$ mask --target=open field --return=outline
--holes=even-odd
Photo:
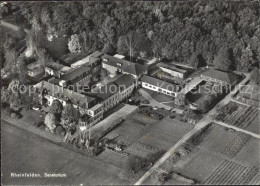
[[[259,166],[260,140],[243,133],[234,131],[230,131],[223,127],[213,123],[201,133],[196,134],[185,143],[186,149],[189,149],[186,154],[181,154],[180,147],[176,150],[174,155],[166,161],[159,168],[171,174],[172,172],[177,173],[183,177],[195,181],[196,183],[215,184],[246,184],[250,183],[259,184],[259,179],[257,175],[259,175]],[[170,183],[175,180],[170,179],[166,183]],[[150,183],[152,178],[148,178],[147,182]],[[187,182],[183,181],[182,184],[188,184]]]
[[[252,106],[248,106],[244,105],[234,102],[230,101],[227,105],[224,106],[230,108],[228,112],[229,113],[220,113],[214,118],[218,121],[224,122],[224,123],[241,128],[257,134],[260,134],[259,127],[259,118],[260,112],[256,108]]]
[[[122,143],[126,145],[124,151],[130,155],[135,155],[145,157],[149,154],[162,150],[166,150],[181,139],[183,135],[187,133],[194,127],[189,124],[181,122],[177,120],[166,118],[162,120],[156,120],[149,117],[141,117],[140,113],[136,113],[130,117],[132,118],[127,118],[126,120],[113,130],[104,137],[111,139],[116,139],[116,141]]]
[[[192,127],[190,124],[181,122],[177,120],[166,118],[149,129],[145,135],[141,137],[138,141],[142,143],[166,150],[181,139],[182,137],[192,129]]]
[[[87,158],[79,154],[45,140],[23,130],[7,125],[2,122],[1,129],[2,152],[4,155],[1,160],[2,166],[2,177],[1,181],[3,185],[52,185],[59,184],[79,185],[81,184],[92,185],[117,184],[115,185],[131,184],[131,181],[119,178],[118,174],[121,170],[120,168],[103,162],[99,160]],[[33,173],[40,174],[41,178],[12,178],[9,173]],[[48,178],[44,177],[44,173],[57,173],[66,174],[66,177]]]

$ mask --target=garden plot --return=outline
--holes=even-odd
[[[220,155],[225,156],[231,158],[235,156],[244,146],[248,140],[249,140],[250,136],[246,134],[240,132],[230,131],[226,128],[219,125],[213,123],[212,125],[205,130],[200,134],[197,134],[197,138],[192,137],[192,138],[188,140],[188,143],[190,143],[193,145],[197,145],[198,147],[208,151],[217,153]]]
[[[249,132],[259,133],[259,128],[258,124],[259,118],[259,110],[252,106],[248,106],[244,105],[234,102],[231,101],[226,105],[222,107],[222,109],[215,118],[215,120],[223,122],[230,125],[238,127],[244,129],[251,131]]]
[[[178,151],[178,147],[172,156],[159,167],[166,172],[176,172],[185,177],[193,180],[198,183],[215,184],[240,184],[259,183],[259,178],[256,177],[259,175],[259,139],[255,138],[243,133],[229,130],[225,127],[213,123],[206,127],[188,140],[184,145],[188,147],[189,150],[187,154],[183,155],[179,155],[175,158]]]
[[[197,155],[188,162],[180,171],[181,174],[185,176],[193,179],[200,183],[202,183],[206,181],[206,180],[224,160],[224,158],[217,156],[207,151],[201,150],[196,154]]]
[[[260,149],[260,140],[256,138],[252,137],[251,137],[246,144],[244,148],[241,149],[239,153],[237,153],[235,157],[233,159],[238,162],[246,166],[250,166],[259,165]]]
[[[205,184],[231,184],[235,185],[240,184],[238,185],[244,184],[248,184],[254,177],[258,172],[258,168],[254,167],[247,167],[237,164],[237,163],[226,160],[215,170],[213,174],[211,174],[209,178],[206,180]]]

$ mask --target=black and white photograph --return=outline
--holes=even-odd
[[[1,185],[77,185],[81,186],[98,185],[260,185],[260,0],[141,0],[43,1],[0,1],[1,84]]]

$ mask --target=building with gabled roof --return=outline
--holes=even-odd
[[[43,81],[33,86],[36,90],[36,93],[40,94],[41,102],[44,103],[45,98],[49,107],[55,99],[59,100],[62,104],[64,107],[67,103],[71,103],[75,108],[79,109],[80,113],[84,115],[85,114],[89,116],[88,118],[89,118],[87,122],[89,125],[93,125],[99,121],[103,118],[103,105],[101,105],[97,103],[97,99],[91,96],[81,94],[72,90],[67,89],[57,85],[55,85],[45,81]]]
[[[116,80],[105,85],[97,89],[93,90],[92,95],[93,96],[95,96],[103,105],[104,111],[106,111],[111,108],[117,105],[131,95],[133,91],[137,84],[137,82],[132,76],[128,74],[124,74],[124,75],[120,77]]]
[[[102,67],[109,71],[112,74],[116,74],[116,72],[119,72],[125,74],[129,74],[136,78],[139,78],[141,75],[146,74],[147,74],[147,66],[136,63],[131,62],[126,60],[122,58],[117,58],[119,57],[111,56],[106,54],[102,56]]]
[[[39,77],[40,75],[44,75],[44,69],[40,61],[37,61],[33,62],[27,65],[27,74],[32,77]]]
[[[219,70],[213,69],[209,69],[201,74],[201,77],[208,81],[210,81],[223,84],[226,85],[235,85],[238,81],[239,77],[233,73],[231,72],[227,72]]]
[[[54,62],[50,61],[46,63],[45,72],[46,75],[50,75],[60,78],[60,76],[68,73],[72,70],[72,68],[61,64],[57,62]]]
[[[172,76],[181,78],[185,78],[187,76],[188,72],[188,70],[183,67],[171,64],[168,64],[166,63],[161,62],[156,65],[163,71],[171,75]]]
[[[105,54],[99,51],[97,51],[95,52],[94,53],[87,56],[77,61],[76,61],[73,63],[71,65],[72,68],[78,68],[83,65],[90,65],[95,64],[101,61],[101,57]]]

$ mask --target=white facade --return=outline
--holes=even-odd
[[[161,70],[175,77],[184,78],[185,74],[186,73],[180,72],[166,68],[162,67],[160,67]]]
[[[177,93],[173,91],[168,90],[161,87],[155,86],[146,82],[141,82],[142,87],[146,88],[150,90],[158,92],[171,96],[176,97]]]
[[[119,104],[119,102],[124,100],[131,95],[133,91],[135,86],[137,85],[134,84],[130,86],[129,87],[122,91],[119,91],[114,94],[102,102],[104,110],[105,111],[110,110],[108,109],[112,108],[118,104]]]
[[[104,63],[102,63],[102,68],[106,69],[109,73],[115,75],[117,71],[118,68],[115,67]]]
[[[72,68],[76,68],[88,63],[89,63],[90,59],[89,61],[90,56],[88,56],[72,64],[71,65]]]

